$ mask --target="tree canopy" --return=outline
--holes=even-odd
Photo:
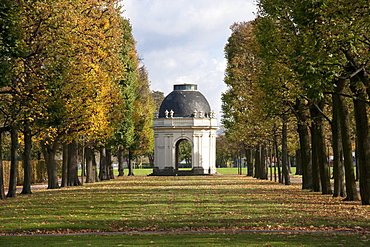
[[[257,18],[252,22],[235,24],[231,27],[232,33],[225,48],[225,54],[228,62],[225,78],[228,89],[223,95],[224,124],[229,138],[239,139],[256,145],[257,136],[262,136],[262,142],[267,143],[272,141],[267,137],[279,135],[281,142],[275,153],[284,164],[287,160],[284,150],[297,149],[302,158],[303,188],[321,191],[325,194],[332,194],[327,156],[333,152],[326,150],[330,143],[335,151],[334,166],[335,182],[334,195],[345,195],[343,184],[346,179],[347,200],[356,200],[355,181],[353,170],[352,150],[355,145],[354,139],[357,139],[357,152],[362,204],[369,204],[370,186],[368,182],[369,172],[369,153],[367,109],[369,93],[368,63],[369,59],[369,4],[365,1],[351,2],[346,0],[338,1],[309,1],[261,0],[257,2],[258,10]],[[289,145],[289,132],[298,134],[299,145]],[[351,131],[349,123],[350,116],[354,116],[355,128]],[[339,174],[345,168],[345,176]],[[330,130],[339,132],[333,133],[332,139]],[[343,155],[345,167],[342,165]]]
[[[144,67],[140,68],[130,22],[124,17],[119,0],[108,0],[86,1],[79,0],[55,1],[30,1],[26,0],[16,1],[5,0],[0,3],[0,81],[0,108],[4,131],[11,131],[13,136],[12,141],[14,164],[17,160],[18,139],[17,130],[24,132],[24,141],[25,151],[32,148],[32,140],[41,145],[48,170],[49,189],[59,188],[56,155],[61,145],[74,143],[81,145],[72,149],[72,156],[86,147],[92,148],[117,146],[122,145],[127,149],[134,150],[141,154],[149,151],[152,147],[151,133],[149,128],[154,110],[146,71]],[[67,166],[70,172],[65,176],[77,176],[77,158],[69,158]],[[12,166],[11,174],[16,174],[16,165]],[[10,188],[15,188],[16,181],[12,179]],[[28,154],[24,161],[32,159]]]

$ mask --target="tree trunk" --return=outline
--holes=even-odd
[[[147,154],[147,156],[149,160],[150,167],[153,168],[154,166],[154,152],[151,152]]]
[[[30,125],[29,121],[25,121],[24,126],[25,130],[24,131],[24,148],[23,159],[24,175],[24,179],[23,188],[21,193],[24,194],[32,194],[31,190],[32,176],[31,158],[32,142],[32,137]]]
[[[339,110],[340,112],[339,103],[339,94],[333,94],[332,97],[332,125],[331,123],[332,129],[332,137],[333,157],[334,155],[333,162],[333,166],[334,186],[334,190],[333,197],[345,197],[346,193],[344,189],[344,177],[342,157],[343,157],[342,147],[341,128],[341,124],[339,120]]]
[[[78,157],[77,153],[78,145],[76,141],[72,141],[72,142],[68,144],[68,174],[67,185],[70,186],[77,186],[81,185],[81,182],[79,181],[78,174]]]
[[[317,136],[318,134],[317,125],[315,121],[313,121],[311,125],[311,131],[312,161],[312,180],[313,186],[312,188],[314,192],[320,192],[321,190],[321,184],[319,168],[318,148],[319,144]],[[313,119],[315,118],[315,114],[313,109],[311,108],[310,110],[311,114],[311,118]]]
[[[258,178],[257,179],[261,177],[261,149],[259,143],[256,147],[255,152],[255,157],[254,161],[255,161],[254,165],[255,169],[254,178]]]
[[[359,181],[359,167],[358,163],[359,165],[358,154],[358,142],[356,137],[355,146],[356,144],[355,151],[355,158],[354,158],[356,166],[355,167],[355,174],[356,182]]]
[[[273,160],[272,160],[274,168],[273,167],[274,173],[274,182],[275,182],[279,181],[277,179],[277,161],[278,159],[276,151],[275,140],[273,142],[273,150],[274,154],[273,156]]]
[[[291,184],[290,182],[289,167],[288,160],[287,141],[287,118],[285,114],[283,116],[282,139],[282,169],[285,185],[289,185]]]
[[[302,150],[298,149],[295,154],[296,156],[296,171],[295,175],[302,175],[302,166],[301,151]]]
[[[2,146],[2,131],[0,131],[0,198],[1,200],[5,200],[6,199],[4,186],[3,171],[3,163]]]
[[[118,176],[124,176],[124,155],[123,153],[124,151],[122,146],[119,146],[118,149],[118,156],[117,154],[118,160],[118,174],[119,172]]]
[[[98,171],[95,152],[92,150],[91,149],[92,153],[92,166],[95,178],[95,182],[99,182],[100,180],[98,175]]]
[[[242,175],[242,156],[241,151],[238,151],[237,157],[238,155],[237,159],[238,171],[238,175]]]
[[[94,164],[93,159],[95,159],[93,152],[93,151],[90,147],[86,147],[85,151],[86,153],[86,183],[92,183],[96,182],[96,166],[92,165]]]
[[[365,94],[363,90],[355,88],[355,84],[351,88],[357,97],[354,100],[354,105],[356,125],[357,140],[358,144],[357,150],[359,171],[360,189],[361,200],[363,205],[370,205],[370,145],[368,137],[369,131],[367,111],[367,103],[362,99],[365,99]]]
[[[355,178],[353,161],[352,148],[351,131],[350,124],[350,120],[348,108],[345,98],[341,95],[337,95],[336,97],[338,101],[338,112],[340,124],[341,132],[341,137],[343,153],[344,160],[345,178],[345,182],[346,192],[347,196],[345,200],[352,201],[359,200],[356,183],[356,178]],[[341,79],[338,83],[337,89],[339,93],[342,92],[345,85],[345,81]]]
[[[282,179],[281,172],[280,163],[279,150],[277,138],[277,135],[274,135],[274,142],[276,157],[276,162],[275,166],[277,167],[278,173],[278,182],[281,183],[282,183]]]
[[[105,147],[101,147],[100,150],[100,170],[99,177],[101,181],[105,180],[109,180],[108,168],[106,163],[107,163],[106,153],[106,149]]]
[[[106,162],[108,173],[108,178],[110,179],[114,179],[114,175],[112,159],[111,149],[106,149]]]
[[[54,152],[51,150],[50,150],[45,153],[44,154],[45,158],[45,162],[47,166],[48,176],[48,189],[59,189],[58,179],[57,172],[57,165],[55,161],[55,152]]]
[[[253,176],[253,167],[252,154],[253,156],[252,150],[253,149],[249,148],[245,150],[246,154],[247,168],[247,176]]]
[[[262,145],[261,148],[261,160],[260,158],[261,166],[261,174],[260,179],[268,179],[268,171],[266,161],[266,149],[265,145]]]
[[[134,176],[133,170],[133,166],[132,162],[133,156],[131,150],[129,150],[128,157],[128,176]]]
[[[313,185],[312,174],[313,176],[312,167],[312,162],[310,142],[309,133],[309,128],[307,123],[308,115],[308,111],[305,106],[301,101],[302,100],[296,99],[296,109],[298,123],[297,127],[298,131],[300,147],[301,156],[302,174],[302,189],[309,189],[309,190],[313,189]]]
[[[62,176],[61,187],[67,187],[68,185],[68,144],[64,143],[63,143],[62,147],[63,151],[62,158]]]
[[[59,137],[56,137],[53,141],[49,138],[44,138],[42,142],[41,143],[42,150],[44,155],[46,165],[48,174],[48,189],[59,189],[57,169],[57,165],[55,161],[55,157],[57,150],[59,141]]]
[[[270,181],[274,180],[273,179],[273,161],[272,163],[273,159],[273,145],[270,144],[270,141],[269,144],[268,151],[269,149],[268,160],[269,162],[268,163],[270,170]]]
[[[85,160],[86,162],[86,146],[84,141],[83,144],[81,148],[82,152],[81,157],[81,184],[82,186],[85,180],[86,174],[85,168],[86,168]]]
[[[17,174],[17,169],[18,163],[17,159],[18,155],[18,127],[17,125],[13,123],[10,130],[11,134],[11,154],[10,152],[11,162],[10,174],[9,189],[7,195],[7,197],[16,197]]]
[[[351,73],[357,72],[350,80],[350,88],[354,95],[354,106],[356,127],[357,141],[357,147],[356,154],[358,157],[358,162],[355,166],[359,168],[360,191],[361,199],[363,205],[370,205],[370,156],[369,129],[367,111],[367,104],[366,102],[368,98],[366,96],[365,89],[369,98],[370,96],[370,83],[369,74],[363,69],[359,70],[363,65],[356,61],[356,57],[350,50],[346,50],[342,49],[342,51],[346,57],[349,62],[347,68],[350,74]],[[363,87],[364,84],[365,90]],[[363,85],[360,83],[361,81]]]
[[[322,194],[332,194],[332,191],[330,179],[330,174],[329,163],[327,159],[326,149],[325,138],[325,132],[324,119],[322,115],[318,112],[316,119],[317,128],[318,148],[318,155],[319,165],[320,175],[322,190]],[[321,100],[318,106],[319,107],[322,112],[325,104],[324,100]]]

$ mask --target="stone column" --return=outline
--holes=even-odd
[[[158,156],[157,158],[158,154],[159,148],[158,138],[158,134],[155,134],[154,137],[154,167],[158,167]]]
[[[172,163],[173,147],[172,149],[173,145],[172,144],[173,134],[165,134],[165,153],[164,151],[165,159],[165,163],[164,167],[174,167]]]
[[[210,141],[209,158],[210,174],[215,174],[216,172],[216,168],[215,164],[216,158],[216,136],[213,132],[212,134],[213,131],[211,131],[210,136]]]

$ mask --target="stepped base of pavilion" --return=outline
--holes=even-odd
[[[208,171],[204,171],[204,169],[200,167],[196,167],[191,169],[192,170],[177,170],[172,167],[166,167],[163,169],[159,169],[158,167],[154,167],[153,172],[148,176],[194,176],[211,175],[215,175]]]

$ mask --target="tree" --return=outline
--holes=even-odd
[[[333,88],[337,87],[338,79],[342,78],[357,86],[352,86],[352,93],[356,94],[359,87],[358,81],[362,82],[365,88],[369,85],[367,76],[360,64],[366,64],[368,57],[368,44],[366,36],[368,28],[368,16],[363,14],[370,9],[366,1],[360,1],[353,4],[346,0],[335,2],[327,1],[315,2],[302,0],[297,2],[279,1],[259,1],[261,19],[272,20],[274,30],[278,30],[274,45],[270,51],[275,51],[277,46],[280,54],[276,54],[276,59],[289,67],[295,74],[301,90],[300,94],[304,97],[308,98],[313,106],[317,107],[324,98],[325,93],[333,94]],[[347,182],[349,191],[354,191],[351,168],[345,168]],[[320,160],[320,166],[325,163],[323,156],[323,145],[320,144],[319,157],[312,155]],[[321,169],[320,177],[325,180],[325,188],[327,183],[327,169]],[[363,132],[360,136],[365,136],[367,132],[364,125],[359,124],[357,130]],[[366,161],[365,154],[363,162],[363,167],[368,167]],[[348,150],[345,159],[349,163]],[[361,59],[362,63],[357,63],[356,59]],[[318,108],[321,116],[323,113],[322,109]],[[362,106],[354,110],[359,112]],[[349,132],[340,134],[347,136]],[[365,151],[367,144],[363,143]],[[348,143],[341,144],[348,147]],[[363,109],[362,114],[367,113]],[[275,44],[282,44],[280,47]],[[319,115],[315,115],[316,120]],[[345,138],[341,140],[345,142]]]
[[[1,200],[5,200],[6,199],[4,187],[3,170],[3,154],[2,150],[3,138],[3,133],[4,132],[0,131],[0,198]]]
[[[136,89],[136,98],[134,102],[134,110],[133,115],[134,127],[134,131],[133,142],[128,149],[128,153],[129,175],[133,175],[133,173],[131,161],[134,156],[143,155],[153,152],[154,144],[153,130],[151,128],[153,121],[155,106],[150,90],[147,70],[143,65],[139,69],[138,87]]]
[[[222,94],[222,108],[224,113],[222,121],[225,128],[226,136],[231,140],[238,140],[242,142],[244,147],[256,147],[266,141],[267,136],[266,131],[271,129],[271,119],[262,108],[263,101],[262,100],[263,96],[257,85],[257,76],[260,72],[260,60],[256,54],[256,50],[253,30],[253,26],[251,22],[243,22],[241,23],[235,23],[231,26],[232,34],[229,38],[225,48],[225,56],[227,60],[227,66],[224,81],[228,88],[226,92]]]
[[[161,104],[165,97],[163,92],[159,91],[152,90],[151,93],[153,100],[155,104],[155,113],[159,113],[160,108]],[[154,167],[154,148],[153,151],[152,151],[147,154],[148,156],[151,167]],[[156,117],[155,115],[154,117]]]
[[[63,1],[57,5],[50,4],[51,15],[55,17],[51,20],[51,28],[46,30],[45,39],[48,46],[46,50],[51,52],[45,57],[45,90],[48,96],[40,99],[45,108],[43,121],[39,121],[43,126],[44,151],[48,153],[44,156],[51,156],[50,160],[54,158],[59,142],[70,143],[78,140],[82,137],[86,140],[99,139],[103,141],[110,136],[112,130],[109,124],[113,118],[110,113],[111,106],[117,104],[117,82],[121,80],[124,68],[116,51],[121,47],[121,40],[122,34],[120,26],[121,15],[115,1],[101,1],[89,2],[73,0]],[[50,171],[55,171],[55,164],[47,162]],[[75,178],[77,169],[73,169]],[[50,185],[49,188],[59,187]]]
[[[0,74],[2,75],[0,79],[0,83],[1,87],[6,87],[10,85],[13,78],[12,70],[16,59],[22,54],[22,50],[20,49],[22,41],[22,34],[19,29],[20,21],[20,15],[21,9],[19,5],[14,1],[10,0],[5,0],[0,3],[0,69]],[[10,89],[6,91],[10,93]]]
[[[18,163],[17,157],[18,155],[18,127],[16,124],[12,124],[10,132],[11,136],[11,161],[10,176],[9,187],[7,195],[7,197],[16,197],[16,193],[17,177],[16,178]]]
[[[87,146],[85,150],[86,154],[86,183],[92,183],[100,181],[97,173],[97,167],[96,160],[93,148],[91,146]]]
[[[283,44],[275,55],[277,60],[287,65],[291,70],[295,72],[299,87],[301,88],[300,93],[304,98],[309,98],[312,104],[318,106],[323,97],[325,91],[331,92],[335,84],[333,78],[340,76],[343,72],[344,66],[339,65],[345,61],[340,51],[341,44],[345,44],[350,36],[338,33],[350,30],[337,23],[341,23],[351,7],[344,1],[339,2],[341,11],[338,11],[338,5],[328,1],[317,3],[310,1],[301,1],[293,3],[288,1],[260,1],[261,13],[263,19],[272,19],[275,27],[273,30],[278,30],[274,46],[271,50],[276,50],[276,43]],[[328,184],[327,168],[323,168],[320,174],[325,181],[324,186]],[[320,159],[321,159],[320,166],[327,163],[322,156],[324,152],[321,152]],[[349,179],[348,184],[353,188],[353,184]],[[344,25],[345,27],[350,21],[346,20]],[[359,18],[361,23],[364,19]],[[322,109],[318,109],[321,113],[322,115]]]
[[[235,142],[230,141],[225,135],[221,135],[216,137],[216,165],[219,167],[227,167],[228,163],[234,157],[235,149]]]
[[[121,93],[122,81],[129,81],[132,74],[135,82],[138,77],[136,53],[133,40],[129,23],[122,18],[118,0],[109,0],[87,1],[75,0],[47,2],[43,1],[6,1],[1,2],[0,47],[0,69],[2,73],[1,84],[1,108],[4,118],[3,125],[17,133],[16,127],[23,131],[25,143],[24,161],[25,169],[25,183],[22,193],[30,193],[30,151],[32,147],[32,136],[37,133],[47,166],[49,189],[59,188],[55,156],[61,143],[72,146],[65,156],[70,160],[68,173],[63,172],[62,185],[78,185],[76,146],[80,139],[83,144],[106,145],[118,123],[127,105],[123,104],[126,100]],[[16,157],[18,139],[13,138],[12,157]],[[15,166],[12,170],[11,189],[9,195],[13,195],[14,179],[16,171]],[[127,73],[127,60],[133,61],[133,74]],[[132,132],[128,131],[126,136],[129,143]],[[125,55],[116,51],[127,49]],[[68,166],[66,162],[63,170],[67,171]],[[132,87],[127,87],[129,93]]]
[[[259,61],[253,52],[252,47],[254,44],[252,32],[252,23],[242,22],[244,23],[235,23],[231,26],[232,34],[229,38],[225,48],[225,56],[228,62],[225,74],[224,82],[228,86],[228,90],[222,94],[222,107],[224,114],[222,120],[222,122],[228,135],[244,139],[246,133],[252,133],[256,131],[258,126],[254,125],[251,116],[252,111],[257,108],[253,107],[255,102],[255,97],[252,96],[255,94],[254,86],[255,86],[253,79],[258,71],[258,65]],[[255,130],[253,131],[248,131],[248,128]]]
[[[299,137],[300,151],[301,155],[302,175],[302,189],[313,189],[312,172],[312,166],[311,149],[310,145],[309,126],[308,119],[309,121],[309,114],[307,104],[305,104],[301,98],[297,98],[294,107],[295,111],[294,112],[297,119],[297,130]]]
[[[101,181],[105,180],[109,180],[109,165],[107,162],[107,148],[105,147],[100,147],[100,160],[99,164],[100,164],[99,176],[99,180]]]
[[[123,79],[119,83],[119,91],[123,104],[123,109],[116,115],[120,114],[120,119],[114,131],[114,142],[118,147],[118,154],[120,163],[119,166],[119,170],[122,171],[119,175],[123,175],[123,159],[124,151],[128,151],[134,142],[134,122],[133,118],[134,110],[134,103],[136,99],[138,90],[138,62],[137,53],[135,47],[135,41],[132,35],[132,28],[128,20],[121,18],[121,28],[123,31],[122,41],[124,45],[121,47],[120,54],[124,66],[125,72]],[[129,175],[133,175],[131,164],[131,159],[129,158]]]
[[[78,156],[77,152],[78,148],[78,145],[76,141],[72,141],[72,142],[68,144],[68,163],[67,168],[68,166],[67,173],[68,174],[67,181],[67,186],[77,186],[81,185],[81,182],[79,181],[78,174]]]
[[[184,160],[187,168],[191,167],[192,157],[192,145],[189,140],[183,139],[185,140],[181,140],[179,144],[179,151],[178,149],[179,155],[178,160],[176,161],[178,164],[182,161]]]
[[[1,110],[3,114],[1,121],[2,121],[3,128],[2,132],[5,130],[10,130],[12,138],[11,151],[11,166],[9,186],[7,197],[16,197],[16,191],[17,156],[18,148],[18,124],[17,122],[20,109],[19,101],[20,97],[17,89],[17,85],[19,81],[16,72],[20,74],[22,72],[16,70],[17,65],[19,58],[23,56],[22,45],[22,33],[19,27],[21,24],[21,19],[20,15],[21,9],[17,2],[6,0],[0,3],[0,71],[1,77],[0,82],[1,90]],[[0,172],[0,183],[1,199],[4,199],[4,193],[3,170],[1,165]]]
[[[23,134],[24,138],[24,146],[23,159],[24,179],[23,188],[21,193],[24,194],[31,194],[31,187],[32,179],[31,181],[32,173],[31,163],[32,155],[31,157],[32,143],[32,134],[29,121],[25,121],[24,124],[24,130]]]
[[[288,137],[287,122],[287,116],[285,115],[283,115],[282,137],[282,166],[282,171],[284,179],[285,185],[290,185],[289,167],[288,160],[287,141]]]
[[[341,144],[342,142],[340,117],[339,99],[338,95],[333,95],[332,97],[333,115],[331,127],[332,127],[332,136],[333,142],[332,140],[333,154],[333,166],[334,188],[333,197],[337,197],[340,196],[345,197],[346,195],[344,184],[344,169],[342,159],[343,161],[343,148]]]
[[[155,108],[158,113],[162,102],[165,97],[163,92],[159,91],[157,91],[153,90],[152,92],[151,90],[152,97],[155,103]]]

